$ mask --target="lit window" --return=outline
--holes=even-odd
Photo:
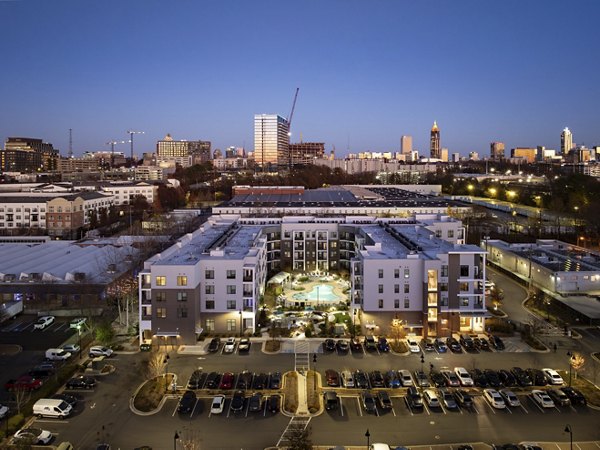
[[[156,276],[156,285],[159,286],[166,286],[166,276]]]
[[[180,286],[187,286],[187,276],[177,276],[177,285]]]
[[[159,318],[166,318],[167,316],[166,308],[156,308],[156,317]]]

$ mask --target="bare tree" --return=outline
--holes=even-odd
[[[570,362],[570,364],[573,369],[575,372],[575,379],[577,379],[578,374],[580,370],[584,367],[585,363],[585,359],[581,354],[577,353],[576,353],[571,357]]]
[[[149,354],[149,357],[147,363],[147,379],[152,379],[165,374],[166,367],[167,361],[166,356],[166,352],[162,351],[154,351]]]
[[[31,397],[31,391],[21,386],[15,386],[15,387],[12,393],[17,410],[17,414],[21,414],[21,410],[30,399]]]

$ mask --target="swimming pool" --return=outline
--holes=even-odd
[[[312,290],[308,292],[304,292],[293,294],[292,296],[295,300],[312,301],[339,301],[340,297],[333,292],[333,287],[328,285],[321,284],[314,286]]]

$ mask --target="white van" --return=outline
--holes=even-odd
[[[63,349],[52,348],[47,350],[45,355],[46,359],[51,360],[65,360],[71,357],[71,353],[69,352],[64,351]]]
[[[70,415],[72,411],[72,406],[67,403],[66,401],[58,399],[39,399],[33,406],[33,414],[39,417],[51,417],[58,418],[62,419]]]

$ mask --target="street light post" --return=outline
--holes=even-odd
[[[317,356],[316,352],[314,355],[313,353],[313,369],[316,373]]]
[[[168,392],[168,383],[167,379],[168,371],[168,366],[169,360],[170,358],[168,354],[167,354],[164,361],[165,363],[165,393]]]
[[[569,351],[568,350],[567,355],[569,358],[569,362],[568,360],[569,366],[569,387],[571,387],[572,379],[572,359],[574,355]]]
[[[243,334],[243,319],[242,310],[239,311],[240,321],[240,338],[242,338]]]
[[[573,435],[571,426],[568,423],[565,427],[564,432],[569,433],[570,437],[570,450],[573,450]]]
[[[370,448],[370,435],[371,437],[369,430],[370,429],[367,429],[365,435],[365,436],[367,440],[367,450],[371,449]]]
[[[180,436],[179,435],[177,431],[175,431],[174,438],[174,444],[173,449],[176,450],[177,450],[177,441],[178,441]]]
[[[355,307],[353,310],[353,322],[352,337],[353,339],[356,335],[355,330],[355,327],[356,315],[357,311]]]
[[[81,361],[82,357],[81,339],[81,325],[80,323],[77,327],[78,333],[78,338],[79,354],[79,358]]]
[[[421,365],[421,371],[423,374],[423,367],[425,360],[424,355],[422,352],[420,357]]]

